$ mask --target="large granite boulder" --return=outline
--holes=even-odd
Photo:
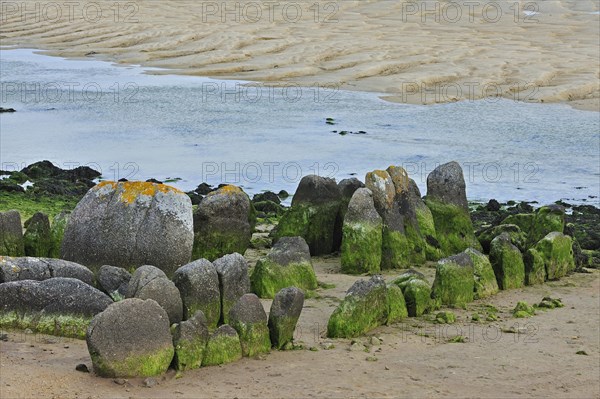
[[[343,272],[354,274],[370,273],[374,274],[380,272],[382,244],[382,230],[383,226],[381,217],[375,209],[372,192],[366,188],[359,188],[354,194],[348,205],[348,208],[344,218],[341,253],[341,266]]]
[[[175,353],[173,361],[174,365],[177,370],[186,370],[195,369],[201,367],[209,335],[209,331],[206,318],[201,310],[200,310],[187,320],[172,326],[173,343],[175,349]]]
[[[273,234],[275,238],[301,236],[307,243],[312,255],[328,254],[338,249],[335,244],[340,242],[340,238],[336,236],[336,225],[340,225],[340,217],[341,195],[340,190],[334,179],[326,178],[315,175],[310,175],[302,178],[297,189],[292,201],[292,205],[282,217]]]
[[[504,290],[522,287],[525,282],[525,268],[522,254],[518,248],[512,244],[510,236],[505,232],[492,240],[490,244],[490,260],[500,289]]]
[[[282,349],[289,343],[293,342],[294,334],[295,329],[303,308],[304,302],[304,293],[296,287],[288,287],[279,291],[275,296],[270,309],[268,323],[272,345],[278,349]]]
[[[231,309],[229,313],[229,323],[237,332],[240,339],[242,350],[242,355],[252,357],[259,354],[269,352],[271,347],[269,329],[267,325],[267,316],[261,302],[255,294],[244,294]]]
[[[254,211],[249,198],[240,188],[232,185],[226,185],[210,193],[203,199],[194,215],[194,240],[193,259],[205,258],[212,261],[227,254],[236,253],[243,254],[249,246],[252,234]]]
[[[33,257],[50,257],[52,250],[52,242],[50,228],[50,224],[48,216],[41,212],[37,212],[29,219],[24,223],[26,230],[23,237],[24,241],[25,255]]]
[[[64,233],[61,254],[61,258],[77,262],[96,269],[105,264],[131,269],[147,264],[153,264],[170,275],[180,266],[189,262],[192,250],[193,238],[192,206],[189,197],[184,193],[170,186],[146,182],[117,182],[105,181],[90,189],[71,214]]]
[[[237,361],[242,358],[242,348],[239,335],[231,326],[224,324],[217,329],[209,338],[202,362],[202,366],[211,366],[225,364]]]
[[[435,299],[437,305],[443,305],[453,307],[463,307],[468,303],[473,301],[474,293],[474,266],[471,257],[465,253],[461,253],[438,261],[436,268],[436,273],[432,289],[432,298]]]
[[[388,316],[388,307],[387,288],[384,280],[381,275],[376,275],[367,280],[360,280],[354,283],[348,290],[345,297],[329,318],[327,330],[327,336],[331,338],[352,338],[363,334],[378,326],[386,324]]]
[[[12,210],[5,212],[0,212],[0,255],[19,257],[25,255],[24,249],[23,232],[20,215],[18,211]]]
[[[93,272],[84,266],[71,262],[58,259],[46,258],[22,257],[10,257],[0,256],[0,283],[23,280],[35,280],[40,281],[58,277],[72,278],[77,279],[89,285],[94,285],[94,276]]]
[[[205,259],[199,259],[181,267],[174,273],[173,280],[180,293],[183,304],[183,318],[187,319],[192,316],[198,311],[202,311],[208,326],[212,329],[216,328],[221,318],[221,295],[219,285],[219,278],[216,268],[212,263]]]
[[[251,275],[251,281],[252,291],[262,298],[273,298],[276,293],[280,290],[287,287],[294,286],[304,290],[313,290],[317,288],[317,281],[310,255],[309,247],[302,237],[281,237],[273,247],[266,257],[259,259]]]
[[[242,296],[250,292],[250,280],[248,272],[248,266],[247,262],[242,255],[235,253],[221,257],[213,262],[219,279],[221,310],[220,323],[227,324],[229,320],[230,309],[235,305]]]
[[[146,265],[138,268],[132,276],[128,286],[126,298],[152,299],[158,303],[167,313],[171,324],[180,322],[183,317],[183,308],[181,296],[179,291],[173,282],[169,280],[163,271],[153,266]]]
[[[480,250],[481,246],[475,236],[472,222],[470,217],[466,195],[464,178],[462,169],[458,163],[451,162],[438,167],[427,176],[427,195],[425,201],[433,216],[437,237],[443,257],[459,253],[470,247]]]
[[[103,377],[144,377],[158,375],[166,372],[174,356],[174,350],[168,315],[162,307],[153,300],[127,299],[120,302],[115,303],[99,314],[92,320],[86,334],[87,347],[91,357],[95,373]]]
[[[0,328],[9,328],[30,329],[41,333],[71,337],[83,338],[91,317],[102,311],[112,303],[111,299],[102,292],[79,280],[70,278],[51,278],[43,281],[27,280],[14,281],[0,284]]]

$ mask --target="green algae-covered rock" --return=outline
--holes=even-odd
[[[507,233],[511,238],[511,242],[521,250],[525,248],[527,237],[525,233],[521,229],[518,225],[514,224],[503,224],[491,227],[485,230],[478,235],[478,238],[484,252],[489,253],[490,249],[490,244],[493,239],[499,235],[503,233]]]
[[[432,310],[434,306],[433,302],[431,299],[431,289],[428,282],[418,278],[414,278],[407,281],[403,292],[406,303],[408,314],[411,317],[417,317]]]
[[[528,235],[528,246],[530,247],[535,245],[538,241],[542,239],[548,234],[552,232],[558,232],[563,233],[565,224],[565,212],[563,206],[553,204],[552,205],[544,206],[538,209],[535,215],[534,223]]]
[[[512,244],[509,234],[504,233],[493,239],[490,245],[490,260],[500,289],[504,290],[523,287],[525,280],[525,268],[522,255],[518,248]]]
[[[213,262],[217,272],[219,280],[221,301],[221,318],[220,322],[223,324],[228,324],[230,310],[243,295],[250,292],[250,280],[248,274],[248,264],[244,257],[237,253],[226,255],[218,259]]]
[[[30,219],[25,222],[26,231],[23,237],[24,241],[25,255],[33,257],[51,257],[52,249],[52,241],[50,231],[50,223],[47,215],[37,211]]]
[[[309,247],[302,237],[282,237],[277,242],[267,256],[258,261],[253,271],[250,279],[251,281],[252,291],[262,298],[273,298],[276,293],[283,288],[293,286],[297,287],[304,290],[313,290],[317,288],[317,282],[310,256]]]
[[[51,248],[49,256],[53,258],[59,258],[63,239],[66,226],[68,222],[70,215],[70,211],[63,211],[55,216],[51,224],[50,235],[51,244]]]
[[[531,248],[526,251],[524,255],[525,275],[525,284],[528,285],[543,284],[546,279],[545,259],[535,248]]]
[[[425,241],[425,252],[426,260],[431,261],[438,261],[442,256],[440,246],[435,228],[435,224],[432,212],[421,198],[421,194],[415,181],[410,178],[410,186],[411,196],[414,200],[415,211],[420,233]]]
[[[374,206],[372,193],[369,189],[363,188],[359,188],[354,194],[349,202],[343,225],[343,234],[341,250],[341,265],[343,273],[356,274],[368,273],[373,274],[380,272],[382,243],[382,220]]]
[[[204,356],[202,362],[202,366],[212,366],[234,362],[242,358],[242,349],[239,336],[235,329],[225,323],[217,329],[209,338]]]
[[[298,236],[303,237],[310,249],[312,255],[330,254],[337,249],[335,243],[339,241],[339,237],[335,237],[336,225],[340,223],[339,214],[341,203],[341,193],[335,180],[314,175],[310,175],[302,178],[292,201],[291,206],[283,216],[273,233],[275,239]]]
[[[255,212],[248,196],[238,186],[228,185],[210,193],[203,199],[194,215],[194,241],[192,259],[204,258],[212,261],[225,255],[237,252],[243,254],[249,246],[252,234]]]
[[[410,269],[391,281],[391,283],[396,285],[404,291],[409,281],[416,278],[427,282],[426,277],[421,273],[413,269]]]
[[[354,283],[347,292],[345,297],[333,313],[328,321],[327,336],[331,338],[350,338],[358,336],[365,333],[374,328],[386,323],[388,316],[388,301],[385,281],[380,275],[376,275],[367,280],[360,280]]]
[[[183,318],[188,319],[200,311],[206,319],[208,327],[215,330],[221,318],[221,297],[219,279],[216,268],[212,263],[205,259],[199,259],[177,269],[173,276],[173,282],[180,293],[183,305]]]
[[[436,315],[436,322],[440,324],[452,324],[456,322],[456,317],[454,313],[449,311],[441,311],[443,312],[438,312]]]
[[[575,268],[571,237],[565,235],[559,232],[551,232],[536,244],[535,249],[543,258],[546,271],[547,280],[553,280],[558,279],[573,271]]]
[[[525,214],[521,213],[519,214],[510,215],[504,219],[501,223],[501,225],[514,225],[518,226],[523,233],[527,236],[532,229],[535,221],[535,214]]]
[[[208,340],[209,332],[206,318],[202,312],[203,311],[199,311],[189,319],[178,324],[174,324],[171,328],[173,337],[173,344],[175,349],[175,353],[173,363],[177,370],[189,370],[201,367],[204,354]]]
[[[12,210],[5,212],[0,212],[0,255],[15,257],[20,257],[25,255],[23,236],[23,232],[22,228],[20,215],[18,211]]]
[[[257,296],[253,294],[244,294],[238,301],[229,312],[229,323],[238,333],[242,349],[242,355],[252,357],[259,354],[269,352],[271,347],[270,334],[267,324],[267,316],[261,303]]]
[[[401,289],[397,285],[393,284],[389,284],[387,287],[388,313],[387,324],[391,324],[402,320],[408,317],[408,313],[405,301],[404,296]]]
[[[535,309],[526,302],[524,301],[519,301],[513,311],[513,316],[516,318],[526,318],[535,315]]]
[[[469,248],[464,252],[470,256],[474,267],[474,299],[479,299],[488,297],[497,293],[499,289],[497,281],[491,264],[488,257],[475,249]]]
[[[137,298],[124,300],[113,304],[104,311],[95,316],[87,331],[86,340],[88,348],[96,374],[105,377],[143,377],[159,375],[166,372],[174,356],[174,349],[169,326],[169,319],[165,310],[153,300],[142,300]]]
[[[295,287],[288,287],[281,290],[276,294],[270,309],[268,323],[272,345],[278,349],[285,348],[287,344],[293,342],[293,338],[297,323],[302,311],[304,300],[304,293],[299,289]]]
[[[432,296],[438,304],[449,306],[463,307],[468,303],[473,301],[474,291],[474,267],[470,256],[464,252],[438,261],[436,268],[436,273],[432,291]]]

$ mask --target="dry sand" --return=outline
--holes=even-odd
[[[315,265],[319,281],[335,284],[335,288],[318,290],[320,297],[307,299],[295,336],[306,345],[304,350],[272,353],[255,359],[246,358],[236,363],[185,372],[179,379],[173,371],[157,379],[158,385],[146,389],[142,379],[118,380],[104,379],[74,370],[80,362],[92,366],[84,341],[9,331],[9,342],[0,342],[0,397],[5,398],[255,398],[434,398],[439,397],[472,398],[596,398],[600,396],[600,341],[599,329],[600,273],[578,274],[544,285],[502,292],[491,298],[470,303],[467,310],[454,310],[458,317],[457,325],[433,325],[429,316],[407,319],[401,323],[376,329],[356,341],[366,344],[367,351],[351,351],[351,340],[326,338],[324,333],[329,316],[346,290],[358,278],[339,274],[339,258],[316,258]],[[532,304],[539,302],[544,296],[561,297],[566,307],[539,313],[530,319],[514,319],[510,312],[520,299]],[[500,321],[472,323],[469,316],[475,312],[485,315],[484,304],[492,304],[499,309]],[[457,334],[467,338],[465,343],[449,343]],[[432,281],[434,268],[419,268]],[[383,340],[379,345],[370,345],[372,335]],[[521,335],[505,332],[512,328],[521,329]],[[263,301],[267,310],[271,301]],[[577,351],[585,351],[587,355],[577,355]],[[385,275],[390,278],[399,272]],[[335,347],[326,349],[331,342]]]
[[[288,1],[284,2],[165,0],[55,2],[30,0],[2,3],[0,35],[3,45],[47,49],[52,54],[68,57],[91,57],[122,63],[172,69],[164,72],[256,81],[272,84],[324,85],[346,89],[386,93],[383,97],[392,101],[427,104],[460,100],[471,100],[491,95],[532,102],[568,102],[579,108],[599,110],[600,3],[596,0],[500,1],[496,2],[436,1],[367,0],[359,1]]]

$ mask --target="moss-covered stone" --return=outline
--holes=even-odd
[[[164,348],[145,355],[135,355],[127,356],[118,363],[105,364],[103,358],[92,352],[90,354],[94,367],[95,373],[100,376],[112,378],[117,377],[147,377],[160,375],[166,372],[170,363],[174,355],[174,349],[171,345]]]
[[[49,257],[54,258],[59,258],[63,239],[65,230],[69,217],[69,212],[62,212],[56,216],[52,222],[50,232],[51,247]]]
[[[529,232],[527,246],[531,247],[548,234],[552,232],[559,232],[563,234],[565,222],[565,213],[563,207],[557,205],[543,206],[537,210],[532,228]]]
[[[381,276],[373,276],[369,281],[358,280],[348,291],[346,296],[330,317],[327,329],[327,336],[331,338],[351,338],[363,334],[376,327],[386,323],[388,316],[388,301],[385,282]]]
[[[542,284],[546,281],[546,275],[545,262],[544,258],[535,248],[531,248],[526,251],[524,255],[525,275],[525,284],[529,285]]]
[[[516,214],[506,217],[501,223],[501,225],[515,225],[519,227],[521,231],[527,235],[532,229],[533,225],[535,221],[535,214],[529,214],[519,213],[521,214]]]
[[[221,231],[215,230],[204,233],[195,235],[192,259],[199,259],[203,258],[208,260],[213,261],[227,254],[236,253],[244,253],[249,245],[249,240],[247,232],[243,231]]]
[[[534,315],[535,315],[535,309],[526,302],[524,301],[519,301],[513,311],[513,316],[517,318],[523,318],[530,317]]]
[[[238,321],[232,322],[232,326],[238,333],[242,349],[242,356],[251,357],[264,353],[268,353],[271,347],[270,334],[266,323],[245,323]]]
[[[242,349],[239,337],[236,331],[230,325],[222,325],[210,336],[202,362],[202,366],[212,366],[234,362],[242,358]]]
[[[475,249],[469,248],[464,252],[470,256],[474,267],[474,299],[479,299],[488,297],[497,293],[499,289],[497,281],[491,264],[488,257]]]
[[[474,272],[473,263],[469,255],[462,253],[438,261],[436,268],[436,273],[432,291],[432,296],[438,304],[454,307],[463,307],[468,303],[473,301],[474,291]]]
[[[85,339],[86,331],[90,322],[91,318],[82,316],[54,314],[30,313],[25,313],[13,311],[7,312],[0,312],[0,328],[13,328],[22,330],[29,329],[38,333],[66,337],[70,338]]]
[[[209,335],[207,320],[203,313],[200,311],[193,315],[190,319],[171,326],[171,330],[173,337],[173,343],[175,350],[173,364],[176,369],[181,371],[195,369],[201,367],[203,358],[208,340]]]
[[[558,298],[544,297],[541,302],[537,305],[538,308],[547,309],[561,308],[564,307],[562,300]]]
[[[50,257],[52,250],[52,242],[50,234],[50,223],[47,215],[39,212],[32,216],[32,218],[25,222],[26,231],[23,237],[24,243],[25,255],[33,257]]]
[[[454,324],[456,321],[456,317],[454,313],[449,311],[441,311],[443,312],[438,312],[436,315],[436,322],[440,324]]]
[[[23,236],[20,214],[14,210],[4,212],[0,212],[0,256],[6,256],[21,257],[25,255]]]
[[[318,286],[316,276],[312,264],[308,262],[293,263],[285,266],[280,265],[266,258],[259,260],[251,275],[251,281],[252,291],[262,298],[273,298],[276,293],[280,290],[287,287],[294,286],[306,290],[315,290]]]
[[[401,289],[397,285],[393,284],[388,284],[387,289],[388,311],[387,324],[391,324],[402,320],[408,317],[408,313],[405,301],[404,296]]]
[[[431,289],[429,283],[419,278],[414,278],[407,281],[403,292],[407,307],[408,315],[412,317],[417,317],[432,310],[434,307],[433,301],[431,299]]]
[[[425,252],[426,260],[431,261],[438,261],[442,256],[442,254],[437,236],[433,215],[427,206],[423,206],[416,209],[416,215],[420,231],[425,240]]]
[[[396,285],[404,291],[409,281],[416,278],[427,282],[426,277],[421,273],[413,269],[410,269],[391,281],[391,283]]]
[[[525,249],[525,246],[527,239],[525,232],[523,232],[519,226],[515,224],[503,224],[491,227],[485,230],[478,235],[478,239],[483,249],[488,254],[490,249],[490,244],[493,239],[499,235],[503,233],[507,233],[511,238],[511,242],[521,250]]]
[[[490,260],[500,289],[504,290],[523,287],[525,280],[525,268],[522,255],[518,248],[512,244],[509,236],[505,232],[499,236],[493,239],[490,245]]]
[[[426,197],[425,201],[433,216],[437,237],[442,255],[447,256],[459,253],[470,247],[477,249],[481,249],[480,243],[475,236],[472,222],[469,213],[462,208],[455,205],[447,204]]]
[[[565,235],[559,232],[551,232],[538,242],[535,249],[541,256],[544,260],[545,267],[548,280],[553,280],[558,279],[573,271],[575,268],[571,237]]]
[[[366,223],[344,223],[343,230],[343,236],[341,250],[341,265],[343,273],[354,274],[360,274],[364,273],[375,274],[380,272],[382,247],[382,225],[370,225]]]

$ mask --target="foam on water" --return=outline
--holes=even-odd
[[[315,172],[340,179],[355,175],[362,179],[367,171],[392,165],[403,165],[425,194],[426,176],[438,164],[454,160],[462,164],[467,180],[468,195],[471,199],[534,200],[544,203],[560,199],[597,204],[600,187],[600,113],[575,110],[565,105],[528,104],[504,99],[493,99],[426,106],[389,103],[380,99],[377,93],[335,91],[330,88],[275,88],[264,85],[248,89],[242,82],[174,75],[158,76],[145,73],[149,68],[116,66],[109,63],[90,60],[69,60],[37,54],[31,50],[2,49],[0,53],[2,90],[0,105],[17,109],[15,114],[2,114],[0,121],[0,160],[2,169],[11,169],[46,158],[63,167],[87,164],[101,170],[105,179],[183,178],[171,184],[187,190],[204,181],[214,184],[224,181],[242,185],[251,193],[266,189],[284,189],[293,192],[301,176]],[[338,135],[331,131],[367,131],[364,135]],[[335,126],[324,123],[327,117],[335,118]]]

